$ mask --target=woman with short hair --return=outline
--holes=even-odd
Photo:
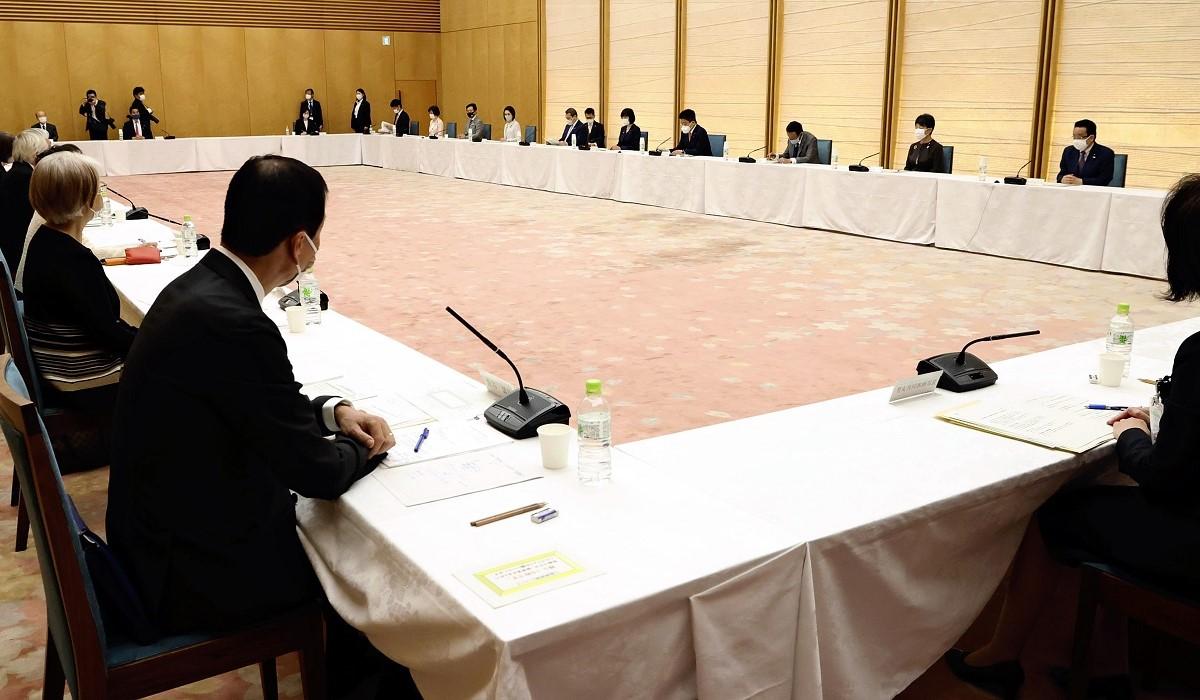
[[[918,116],[914,123],[914,132],[918,140],[911,145],[906,159],[905,170],[909,171],[943,173],[945,172],[944,150],[942,145],[932,137],[936,121],[932,115],[926,113]]]
[[[523,139],[522,131],[520,123],[516,119],[516,111],[514,107],[510,105],[504,107],[503,113],[504,125],[504,136],[503,140],[506,142],[521,142]]]
[[[428,136],[440,138],[445,135],[444,121],[440,118],[440,108],[436,105],[430,105],[428,112],[429,122]]]
[[[0,249],[9,267],[10,273],[15,271],[19,263],[26,230],[33,215],[33,208],[30,204],[29,197],[30,180],[39,154],[49,148],[50,144],[45,132],[39,129],[26,129],[14,137],[12,151],[13,166],[0,185]]]
[[[640,150],[641,132],[640,128],[635,124],[636,117],[633,109],[626,107],[620,112],[620,116],[623,122],[618,135],[618,142],[615,150],[623,150],[636,151]]]

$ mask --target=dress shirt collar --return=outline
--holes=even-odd
[[[256,275],[240,257],[222,246],[218,246],[213,249],[231,259],[247,278],[251,285],[255,293],[257,298],[261,304],[265,298],[266,294],[265,290],[261,282]]]

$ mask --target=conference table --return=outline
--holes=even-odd
[[[472,142],[462,139],[398,138],[390,135],[328,134],[320,136],[273,136],[182,138],[170,140],[74,142],[99,161],[108,176],[237,169],[248,156],[271,153],[293,156],[315,166],[362,165],[653,206],[701,214],[739,218],[1102,271],[1163,279],[1165,250],[1158,216],[1166,192],[1156,190],[1061,185],[1033,180],[1026,186],[1006,185],[994,178],[872,169],[868,173],[811,164],[742,163],[714,157],[652,157],[642,153],[596,149],[589,151],[535,144],[528,147],[496,141]]]
[[[613,482],[586,488],[572,469],[542,470],[537,440],[503,441],[476,454],[514,466],[532,480],[406,507],[407,467],[375,470],[336,501],[299,500],[300,538],[333,607],[387,655],[409,667],[426,698],[891,698],[918,676],[970,625],[1002,579],[1032,511],[1071,478],[1111,466],[1112,443],[1077,456],[950,425],[934,416],[970,400],[1018,401],[1052,392],[1110,404],[1145,404],[1152,389],[1131,379],[1117,389],[1090,385],[1087,376],[1104,344],[1095,340],[996,363],[1000,383],[967,396],[938,392],[892,404],[886,388],[614,447]],[[274,290],[263,309],[281,327],[299,383],[333,380],[404,398],[433,418],[433,433],[477,418],[492,399],[479,382],[331,310],[320,326],[289,334]],[[496,608],[467,583],[468,574],[548,552],[564,553],[595,575]],[[175,259],[156,265],[105,268],[136,323],[161,290],[196,261]],[[1130,377],[1168,374],[1175,347],[1200,327],[1196,319],[1138,331]],[[91,245],[110,247],[137,238],[172,247],[172,231],[152,222],[119,222],[110,229],[88,232]],[[542,525],[521,517],[473,528],[469,521],[533,502],[548,502],[561,515]]]

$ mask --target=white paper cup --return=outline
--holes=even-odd
[[[1100,385],[1111,387],[1117,387],[1121,385],[1125,367],[1126,356],[1121,354],[1111,353],[1102,353],[1099,357],[1099,369],[1098,380]]]
[[[286,309],[286,313],[289,331],[292,333],[303,333],[306,328],[305,310],[303,306],[291,306]]]
[[[571,435],[573,431],[569,425],[554,423],[540,426],[537,431],[541,448],[543,464],[544,468],[556,470],[566,468],[568,464],[568,456]]]

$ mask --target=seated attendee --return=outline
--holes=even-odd
[[[390,105],[393,110],[394,115],[392,123],[393,134],[399,137],[408,135],[410,122],[411,121],[409,116],[403,107],[400,99],[392,99]]]
[[[12,165],[12,160],[13,136],[7,132],[0,131],[0,191],[2,191],[3,181]],[[0,210],[0,222],[3,218],[3,210]]]
[[[34,208],[46,222],[33,235],[23,267],[23,287],[26,325],[33,357],[47,395],[46,403],[57,406],[112,408],[124,360],[136,336],[136,330],[121,319],[119,298],[96,256],[82,243],[83,229],[99,208],[99,165],[85,156],[70,152],[58,152],[41,159],[33,171],[29,196]]]
[[[1064,149],[1060,162],[1060,168],[1056,178],[1059,183],[1070,185],[1086,185],[1107,186],[1112,182],[1114,171],[1114,150],[1096,143],[1097,126],[1092,120],[1084,119],[1074,123],[1072,144]]]
[[[14,137],[12,154],[13,164],[0,185],[0,250],[9,266],[10,273],[15,272],[19,263],[26,230],[32,218],[34,210],[29,199],[29,189],[34,167],[39,154],[50,146],[45,131],[38,129],[27,129]]]
[[[470,138],[474,140],[481,140],[483,137],[483,124],[481,118],[478,116],[477,105],[473,102],[466,105],[465,109],[467,118],[462,134],[463,138]]]
[[[564,113],[566,122],[562,134],[558,140],[549,143],[556,145],[562,145],[581,146],[587,142],[587,134],[583,124],[579,121],[577,111],[572,107],[568,107]]]
[[[261,308],[267,291],[288,284],[317,261],[327,196],[326,183],[316,170],[294,159],[270,155],[251,158],[232,177],[226,194],[221,244],[164,289],[146,315],[126,363],[117,403],[106,532],[158,627],[166,633],[222,633],[296,608],[324,602],[323,592],[297,535],[294,492],[306,498],[335,499],[375,468],[395,442],[385,420],[356,409],[338,397],[308,398],[300,392],[279,327]],[[331,679],[331,696],[344,695],[335,677]],[[330,641],[330,657],[339,652]]]
[[[1151,441],[1148,408],[1130,408],[1107,422],[1113,427],[1119,469],[1138,485],[1092,485],[1062,491],[1041,507],[1029,524],[1013,563],[1003,608],[990,641],[974,651],[950,650],[945,657],[950,669],[962,680],[1006,697],[1014,697],[1025,676],[1018,659],[1037,622],[1040,609],[1056,588],[1061,568],[1091,561],[1106,564],[1145,580],[1198,590],[1200,581],[1200,495],[1200,395],[1200,336],[1197,332],[1183,341],[1175,357],[1169,394],[1165,398],[1157,440]],[[1175,185],[1163,204],[1162,227],[1167,253],[1168,300],[1178,302],[1200,298],[1200,175],[1188,175]]]
[[[319,130],[320,126],[308,111],[304,111],[294,124],[293,129],[294,134],[299,135],[319,135]]]
[[[122,135],[125,140],[136,140],[153,139],[153,135],[148,129],[146,123],[137,109],[131,108],[130,112],[125,122],[122,127]]]
[[[914,126],[914,135],[918,140],[911,145],[906,159],[905,170],[909,171],[945,173],[944,152],[942,145],[932,138],[935,122],[934,116],[927,114],[921,114],[916,118]]]
[[[606,143],[604,125],[595,119],[595,110],[591,107],[587,107],[584,113],[584,120],[588,143],[600,148],[606,148]]]
[[[520,142],[524,140],[521,124],[516,119],[516,112],[514,106],[506,106],[503,111],[504,127],[504,142]]]
[[[696,122],[696,112],[690,108],[680,111],[679,116],[681,137],[671,155],[712,156],[711,144],[706,130]]]
[[[370,102],[366,100],[366,94],[364,89],[358,88],[355,94],[355,100],[352,110],[350,125],[350,129],[352,133],[362,133],[367,132],[372,123]]]
[[[26,266],[29,246],[35,234],[47,221],[35,209],[27,227],[23,245],[17,266],[14,270],[10,270],[13,277],[14,288],[19,294],[23,293],[23,285],[24,271]],[[66,152],[81,154],[81,149],[73,144],[67,143],[53,146],[38,155],[38,163],[47,157],[56,153]]]
[[[778,163],[786,164],[793,163],[818,163],[819,159],[817,151],[817,140],[814,135],[804,130],[802,124],[796,121],[790,121],[786,128],[786,132],[788,136],[788,144],[780,154],[769,154],[767,158],[773,158]]]
[[[428,136],[432,138],[440,138],[445,136],[445,129],[444,124],[440,117],[440,108],[436,105],[431,105],[428,111],[429,125]]]
[[[161,122],[153,113],[153,109],[148,106],[145,102],[146,96],[145,89],[140,86],[134,88],[133,94],[134,98],[130,106],[130,112],[137,111],[141,122],[141,132],[146,139],[154,139],[151,124]]]
[[[620,115],[623,122],[619,134],[616,150],[623,150],[636,151],[640,150],[641,132],[640,128],[635,124],[635,114],[633,109],[627,107],[622,109]]]
[[[29,128],[40,129],[46,133],[51,144],[58,141],[59,137],[56,125],[49,122],[46,113],[39,109],[35,114],[36,122]]]

